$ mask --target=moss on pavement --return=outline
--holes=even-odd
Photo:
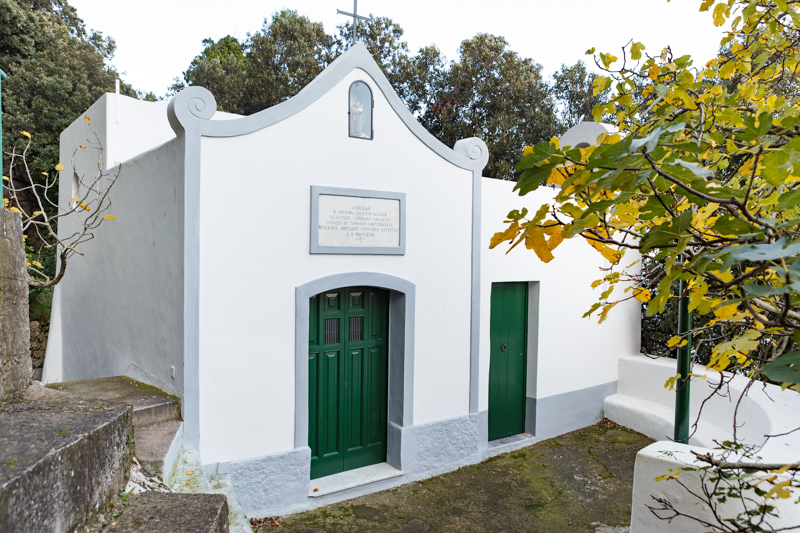
[[[630,517],[633,471],[636,452],[652,442],[649,438],[604,420],[598,424],[463,468],[454,472],[303,513],[285,517],[279,527],[269,526],[260,528],[261,533],[283,531],[298,533],[393,531],[406,532],[566,532],[619,533],[627,531]]]

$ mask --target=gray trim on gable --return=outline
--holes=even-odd
[[[406,247],[406,194],[394,192],[319,186],[311,186],[310,254],[391,255],[405,255]],[[354,197],[400,200],[399,247],[366,247],[344,246],[319,246],[319,195],[330,195]]]
[[[387,462],[402,471],[413,459],[413,432],[405,431],[413,425],[414,377],[414,337],[416,286],[407,280],[381,273],[367,272],[353,272],[333,275],[306,283],[296,288],[295,343],[295,449],[308,447],[309,389],[308,343],[309,327],[309,301],[311,297],[328,290],[352,286],[371,286],[390,290],[389,315],[389,361]]]
[[[177,116],[186,129],[185,119],[196,123],[195,129],[201,136],[212,137],[230,137],[244,135],[263,129],[288,118],[306,108],[326,93],[355,69],[361,69],[373,80],[398,116],[418,139],[445,160],[461,168],[482,171],[488,161],[488,151],[484,149],[480,157],[476,157],[472,154],[464,158],[462,153],[452,150],[442,143],[427,131],[415,118],[395,92],[390,83],[362,43],[357,43],[333,62],[318,76],[295,96],[274,106],[249,116],[228,120],[209,120],[217,110],[213,97],[209,100],[196,94],[184,95],[189,91],[200,89],[199,87],[189,87],[174,97],[170,104],[170,109],[177,100],[174,111],[180,108],[191,108],[191,112]]]
[[[488,149],[485,143],[477,138],[468,138],[457,141],[453,148],[455,152],[479,162],[480,167],[473,168],[472,209],[472,235],[471,296],[470,360],[470,383],[469,410],[470,414],[477,414],[479,410],[480,352],[480,305],[481,241],[481,223],[482,171],[488,161]]]

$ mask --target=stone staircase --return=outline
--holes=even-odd
[[[182,425],[179,399],[153,387],[122,376],[61,383],[49,386],[59,391],[83,397],[124,403],[131,405],[135,455],[147,475],[161,480],[173,493],[159,493],[159,497],[146,492],[133,496],[122,522],[129,523],[133,519],[129,515],[132,509],[145,518],[148,513],[160,517],[160,522],[165,527],[169,516],[162,509],[178,504],[172,502],[183,502],[194,509],[206,507],[204,511],[197,511],[198,516],[204,516],[207,527],[224,527],[215,522],[220,501],[225,503],[224,529],[179,529],[183,531],[228,531],[236,533],[252,533],[252,529],[233,489],[228,475],[206,476],[197,450],[182,450]],[[149,524],[145,531],[174,531],[168,528],[160,529],[146,520],[141,524]],[[175,512],[176,517],[185,516],[186,512]],[[114,531],[107,526],[101,531]]]
[[[53,389],[83,397],[121,402],[132,406],[135,455],[148,475],[164,479],[165,461],[169,473],[179,450],[178,436],[182,425],[179,399],[156,388],[123,376],[60,383],[49,385]]]

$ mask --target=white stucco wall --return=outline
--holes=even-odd
[[[605,275],[601,267],[607,268],[610,264],[580,238],[564,241],[553,251],[554,259],[546,264],[540,261],[532,250],[526,250],[523,243],[506,255],[508,244],[502,244],[489,251],[491,235],[508,227],[503,222],[511,210],[526,207],[534,214],[542,204],[551,202],[555,194],[553,189],[542,187],[522,198],[512,190],[515,183],[483,178],[482,204],[481,297],[482,306],[480,343],[481,349],[480,410],[488,409],[488,383],[490,340],[490,314],[491,284],[498,282],[539,281],[539,314],[538,339],[529,338],[529,354],[535,341],[538,345],[538,361],[535,369],[531,369],[530,357],[527,388],[528,396],[542,398],[617,381],[617,357],[622,354],[638,353],[640,348],[640,332],[639,303],[632,300],[615,306],[603,324],[597,324],[597,312],[592,319],[581,317],[596,302],[602,289],[593,290],[589,284]],[[638,257],[629,251],[622,262],[628,265]]]
[[[206,138],[202,139],[200,277],[200,449],[204,463],[228,461],[293,449],[294,445],[295,287],[329,275],[351,272],[381,272],[416,283],[414,424],[469,414],[471,238],[472,172],[454,167],[420,142],[395,113],[372,80],[363,71],[355,70],[305,110],[261,131],[235,138]],[[405,256],[349,255],[310,255],[310,187],[316,185],[407,193],[407,247]],[[373,141],[350,139],[347,134],[347,91],[352,82],[360,79],[370,84],[375,98]]]
[[[94,233],[95,238],[79,248],[83,256],[74,255],[68,264],[65,277],[57,287],[53,315],[55,334],[49,339],[43,381],[50,382],[111,376],[123,374],[152,384],[177,395],[183,393],[183,287],[182,283],[183,211],[182,153],[175,139],[155,148],[158,143],[170,138],[160,125],[167,124],[165,106],[120,97],[120,113],[115,118],[113,94],[106,94],[86,112],[102,143],[104,155],[90,147],[84,152],[78,150],[74,160],[77,170],[90,182],[100,159],[107,167],[111,158],[123,159],[118,179],[110,194],[112,206],[108,213],[116,215],[116,220],[104,222]],[[66,168],[60,181],[59,204],[66,207],[73,195],[71,161],[74,150],[80,145],[89,146],[94,139],[82,115],[61,134],[61,161]],[[60,235],[66,235],[77,229],[74,219],[66,216],[59,224]],[[152,148],[128,161],[127,156]],[[118,166],[108,170],[116,174]],[[153,128],[146,127],[152,119]]]

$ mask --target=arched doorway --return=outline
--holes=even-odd
[[[389,328],[389,292],[375,287],[359,286],[328,290],[311,297],[309,302],[308,373],[308,444],[311,450],[311,479],[387,461],[387,419]]]

